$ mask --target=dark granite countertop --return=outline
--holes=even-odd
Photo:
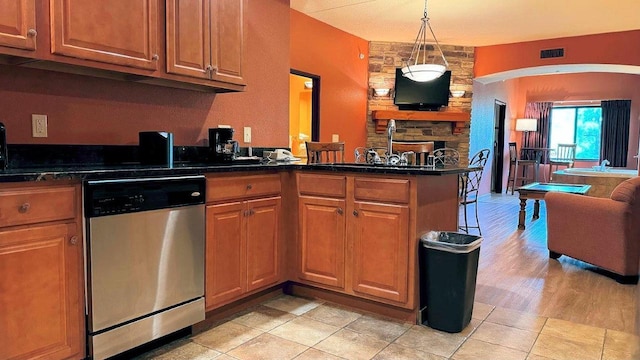
[[[140,165],[126,165],[92,166],[83,167],[73,166],[68,167],[62,166],[37,168],[11,169],[0,171],[0,182],[15,182],[63,179],[95,180],[100,179],[129,178],[188,175],[228,172],[257,171],[304,170],[338,172],[352,172],[374,174],[403,175],[422,175],[433,176],[464,173],[474,169],[454,167],[430,169],[416,166],[387,166],[360,164],[313,164],[309,165],[293,163],[268,163],[264,164],[178,164],[172,167],[164,166]]]
[[[299,170],[398,175],[422,175],[433,176],[464,173],[474,169],[461,167],[430,168],[419,166],[392,166],[350,163],[330,164],[308,164],[279,162],[259,163],[247,163],[241,162],[214,164],[204,162],[199,154],[203,152],[202,147],[181,147],[177,152],[180,156],[173,166],[161,165],[144,165],[135,160],[136,147],[128,146],[21,145],[15,145],[13,149],[13,160],[5,170],[0,170],[0,182],[17,182],[62,179],[92,180],[122,178],[155,177],[229,172]]]

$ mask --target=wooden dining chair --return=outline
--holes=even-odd
[[[523,159],[518,156],[517,145],[515,142],[509,142],[509,156],[510,158],[507,184],[506,191],[508,193],[511,184],[511,194],[513,195],[516,186],[521,186],[527,183],[534,181],[535,169],[537,163],[537,159]]]
[[[553,170],[553,166],[555,166],[556,172],[559,168],[559,166],[564,166],[568,168],[573,167],[575,160],[576,144],[558,144],[558,148],[553,155],[549,160],[549,179],[552,179]]]
[[[306,142],[307,158],[307,164],[320,163],[344,163],[344,142]]]
[[[400,154],[408,152],[412,152],[413,154],[410,158],[410,164],[415,165],[425,165],[427,157],[429,154],[433,153],[434,149],[434,141],[420,142],[397,142],[393,141],[392,144],[392,152]]]

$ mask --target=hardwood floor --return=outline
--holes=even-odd
[[[515,195],[493,194],[482,197],[479,201],[479,213],[483,236],[480,255],[475,301],[497,306],[604,328],[632,333],[640,333],[640,324],[636,324],[639,316],[640,293],[637,285],[621,285],[611,278],[598,272],[594,266],[563,256],[558,260],[549,259],[546,244],[546,206],[541,200],[540,219],[532,221],[533,201],[529,199],[527,206],[526,230],[517,230],[519,203],[517,192]]]

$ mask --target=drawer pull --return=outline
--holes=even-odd
[[[342,215],[343,213],[343,209],[341,208],[337,208],[336,210],[337,214]]]
[[[26,213],[30,208],[30,204],[28,203],[23,203],[19,208],[19,212],[22,213]]]
[[[76,245],[78,241],[78,237],[76,236],[72,236],[70,239],[70,244],[72,245]]]
[[[357,217],[359,214],[357,210],[354,210],[353,213],[353,215]]]
[[[246,190],[251,190],[252,189],[252,185],[251,184],[247,184],[246,188],[248,189]]]

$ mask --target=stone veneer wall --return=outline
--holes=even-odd
[[[376,110],[397,110],[392,97],[377,97],[373,95],[373,88],[393,88],[395,83],[395,68],[403,66],[403,60],[408,59],[414,43],[369,42],[369,90],[367,121],[367,147],[387,147],[386,133],[378,135],[375,131],[375,125],[371,118],[371,111]],[[469,122],[461,134],[453,135],[451,129],[451,123],[447,122],[413,121],[396,121],[396,132],[393,140],[420,141],[445,141],[447,147],[456,148],[460,153],[461,159],[469,159]],[[446,45],[440,45],[449,64],[449,68],[452,72],[451,81],[451,90],[465,90],[464,96],[460,98],[450,97],[448,110],[463,111],[471,111],[474,57],[474,47]],[[432,48],[430,52],[437,56],[437,50]]]

